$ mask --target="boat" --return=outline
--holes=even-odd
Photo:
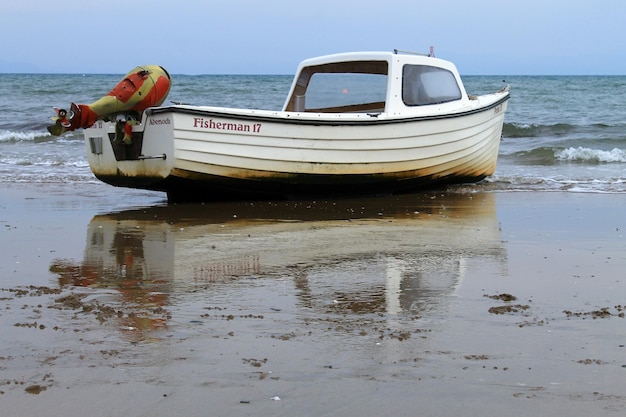
[[[396,194],[411,192],[420,188],[481,181],[495,172],[504,118],[510,93],[508,86],[492,93],[476,96],[467,94],[456,65],[436,57],[431,53],[423,54],[399,51],[348,52],[306,59],[299,66],[281,111],[192,105],[176,103],[162,105],[162,93],[151,107],[137,109],[121,106],[83,127],[89,165],[96,178],[111,185],[167,192],[168,202],[204,201],[241,199],[290,199],[306,197],[335,197]],[[157,68],[159,80],[170,77],[162,67],[151,66],[143,70],[143,76]],[[72,123],[65,117],[62,121],[66,127]]]

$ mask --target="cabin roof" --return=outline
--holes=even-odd
[[[390,66],[403,65],[408,63],[415,64],[423,64],[442,67],[456,71],[455,67],[451,62],[436,58],[427,54],[414,53],[410,53],[399,51],[364,51],[360,52],[349,52],[326,55],[307,59],[301,62],[299,66],[299,72],[303,67],[318,66],[334,63],[361,61],[387,61]]]
[[[337,62],[362,61],[386,61],[390,62],[394,61],[402,63],[426,63],[437,66],[444,63],[449,62],[444,60],[436,58],[427,54],[423,54],[410,52],[393,51],[364,51],[362,52],[345,52],[334,54],[320,56],[312,58],[306,59],[300,63],[300,67],[322,65]]]
[[[313,66],[326,64],[334,62],[359,61],[381,61],[379,60],[389,61],[393,56],[393,52],[375,51],[369,51],[365,52],[349,52],[326,55],[307,59],[301,62],[300,66]]]

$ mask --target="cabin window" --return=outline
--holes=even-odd
[[[454,74],[447,70],[435,67],[422,65],[405,65],[403,69],[403,88],[402,95],[404,103],[408,106],[418,106],[444,103],[461,99],[462,95]]]
[[[312,75],[306,91],[305,111],[314,112],[339,112],[384,111],[387,88],[387,74],[357,73],[323,73],[319,72]]]

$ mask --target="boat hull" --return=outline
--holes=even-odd
[[[169,201],[204,201],[249,198],[296,198],[304,196],[329,196],[374,195],[410,192],[421,187],[452,183],[477,182],[495,171],[508,97],[507,93],[490,98],[481,105],[451,114],[433,116],[393,117],[387,114],[314,114],[183,106],[159,107],[146,111],[141,124],[133,127],[133,145],[116,142],[114,123],[99,122],[85,132],[89,164],[97,178],[112,185],[162,191],[167,192]]]

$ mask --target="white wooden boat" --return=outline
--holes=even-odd
[[[508,87],[488,95],[468,96],[455,65],[433,56],[395,51],[342,53],[305,60],[299,66],[282,111],[239,109],[185,105],[170,105],[147,108],[132,125],[132,140],[128,140],[129,128],[120,127],[120,122],[98,120],[84,131],[89,164],[97,178],[111,185],[165,191],[170,202],[245,198],[292,198],[306,196],[339,196],[401,193],[436,184],[476,182],[494,173],[496,165],[504,117],[509,97]]]

